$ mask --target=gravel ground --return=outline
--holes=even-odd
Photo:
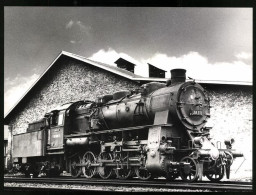
[[[32,183],[34,184],[24,183],[10,183],[6,182],[5,184],[4,182],[4,187],[36,187],[40,192],[40,188],[43,189],[47,188],[60,189],[78,190],[97,191],[110,191],[119,192],[117,191],[124,192],[211,192],[208,190],[198,190],[180,189],[176,189],[150,188],[130,187],[125,187],[121,186],[119,187],[109,186],[81,185],[68,185],[46,184]]]
[[[110,191],[119,192],[117,191],[124,192],[212,192],[209,190],[200,190],[180,189],[175,189],[155,188],[145,188],[135,187],[117,186],[119,187],[113,186],[109,186],[89,185],[80,185],[82,184],[73,185],[61,184],[63,185],[57,184],[50,184],[30,183],[21,183],[9,182],[5,182],[3,187],[25,187],[38,188],[38,192],[41,189],[47,189],[45,188],[54,189],[72,190],[97,191]],[[236,177],[229,179],[229,180],[225,178],[221,181],[243,181],[248,182],[252,181],[252,178],[248,177],[249,178],[245,177],[241,178]],[[24,176],[22,174],[18,173],[16,174],[5,174],[5,176],[7,176],[11,177]],[[203,177],[203,181],[208,181],[207,177]],[[163,178],[158,178],[161,179],[165,179]]]

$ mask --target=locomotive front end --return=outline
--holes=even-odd
[[[193,81],[191,82],[187,82],[180,86],[176,96],[177,103],[176,112],[178,117],[181,122],[185,127],[191,141],[191,145],[187,146],[196,149],[187,157],[194,160],[198,167],[198,178],[202,179],[202,176],[206,176],[209,180],[214,181],[220,181],[224,177],[225,173],[227,178],[229,179],[230,172],[230,168],[233,162],[234,158],[243,156],[243,154],[239,153],[232,149],[233,139],[225,141],[226,149],[217,148],[214,143],[211,142],[209,136],[210,135],[209,130],[210,128],[205,127],[207,120],[210,116],[210,99],[207,93],[202,86]],[[185,171],[187,168],[182,167]]]
[[[168,123],[173,124],[170,128],[170,134],[171,139],[166,141],[162,140],[163,146],[160,145],[160,149],[165,154],[164,159],[169,158],[168,153],[168,149],[173,147],[172,151],[173,155],[170,161],[164,160],[167,174],[172,175],[176,174],[173,170],[178,166],[178,173],[184,181],[192,182],[202,178],[202,176],[206,176],[210,181],[220,181],[226,173],[226,178],[229,178],[231,166],[234,158],[243,156],[243,154],[239,153],[232,149],[232,144],[235,140],[229,140],[225,141],[226,149],[217,148],[215,144],[211,142],[209,137],[210,133],[210,128],[205,126],[210,116],[210,99],[206,90],[199,84],[193,81],[185,82],[186,74],[186,70],[182,69],[173,69],[171,72],[171,79],[167,81],[167,88],[161,89],[153,93],[151,98],[154,102],[155,97],[160,97],[164,90],[170,94],[169,103],[169,108]],[[176,137],[180,137],[180,144],[176,144]],[[151,106],[158,105],[160,104],[151,104]],[[176,164],[172,161],[179,161]],[[162,147],[167,145],[169,145],[169,147]],[[154,111],[154,107],[150,109]]]

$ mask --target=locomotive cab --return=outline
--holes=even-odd
[[[48,150],[59,149],[63,149],[63,143],[64,125],[64,111],[58,111],[54,110],[56,111],[52,111],[50,116],[49,119],[50,123],[49,124],[48,143],[48,147],[47,148]]]
[[[64,153],[64,135],[68,134],[68,127],[70,122],[69,122],[66,111],[72,104],[73,103],[69,103],[60,106],[56,108],[45,114],[45,118],[47,118],[48,124],[48,132],[47,147],[47,151],[49,155],[59,153]]]

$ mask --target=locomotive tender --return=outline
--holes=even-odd
[[[32,175],[36,176],[41,173],[45,173],[50,176],[57,176],[64,170],[70,172],[73,177],[78,177],[83,174],[87,179],[97,175],[104,179],[115,177],[122,179],[126,179],[136,175],[140,179],[145,180],[155,177],[163,176],[172,181],[180,176],[183,181],[193,182],[205,176],[212,181],[219,181],[225,176],[229,178],[231,165],[234,158],[244,156],[232,149],[233,139],[225,141],[226,148],[221,150],[219,142],[216,147],[210,140],[209,135],[210,127],[204,127],[210,115],[210,99],[202,86],[192,81],[186,82],[186,69],[172,69],[170,78],[166,84],[153,82],[142,85],[139,89],[128,91],[120,91],[113,94],[100,97],[95,101],[81,101],[65,104],[45,114],[44,118],[29,125],[26,133],[13,136],[13,155],[16,161],[23,164],[26,176]]]

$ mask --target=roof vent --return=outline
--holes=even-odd
[[[148,63],[149,69],[149,77],[161,78],[165,78],[165,72],[167,72],[154,66]]]
[[[135,64],[132,63],[122,58],[120,58],[116,61],[114,62],[117,64],[117,68],[118,67],[131,72],[134,73],[134,70]]]

